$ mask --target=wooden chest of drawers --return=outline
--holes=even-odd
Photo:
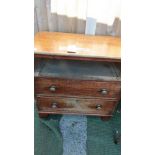
[[[120,51],[120,39],[112,37],[88,36],[76,34],[55,33],[49,32],[39,32],[35,37],[35,81],[34,79],[35,87],[35,97],[38,110],[40,117],[45,117],[51,114],[70,114],[91,115],[102,116],[102,118],[110,118],[117,104],[120,99],[121,84],[121,80],[120,72],[121,74]]]

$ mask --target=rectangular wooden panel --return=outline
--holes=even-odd
[[[55,97],[57,96],[52,97],[48,97],[38,96],[37,99],[37,104],[39,111],[43,113],[43,112],[51,114],[67,114],[65,113],[72,114],[83,114],[90,115],[107,116],[112,115],[112,113],[117,103],[117,101],[115,100],[108,100],[98,99],[80,98],[62,97]]]
[[[35,93],[38,94],[50,95],[69,96],[75,96],[92,97],[96,97],[115,98],[119,98],[120,96],[120,81],[108,81],[108,82],[88,80],[70,80],[54,78],[44,77],[35,77]]]
[[[120,38],[116,37],[106,36],[94,36],[78,34],[67,33],[53,32],[39,32],[35,35],[34,42],[34,50],[35,54],[46,56],[44,55],[59,56],[77,57],[96,58],[102,58],[120,60],[121,56],[120,48],[121,42]]]

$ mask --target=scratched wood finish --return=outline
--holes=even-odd
[[[93,97],[97,97],[114,98],[118,98],[120,95],[120,82],[118,81],[112,81],[108,82],[102,81],[94,81],[92,80],[88,81],[84,80],[71,80],[54,78],[44,77],[35,77],[35,90],[36,94],[52,95],[55,94],[60,96],[64,95],[71,96],[81,96],[85,97],[86,96]],[[102,95],[101,92],[102,89],[105,89],[109,92],[105,95]],[[50,90],[51,85],[56,87],[56,91],[52,92]]]
[[[85,57],[92,58],[90,57],[97,58],[106,58],[120,60],[121,55],[120,50],[121,41],[120,38],[116,37],[106,36],[92,36],[80,34],[65,33],[57,32],[39,32],[35,35],[34,42],[34,53],[38,55],[52,55],[59,56],[78,57]]]
[[[108,100],[98,99],[94,99],[84,98],[86,99],[81,98],[65,97],[59,97],[55,96],[51,97],[39,96],[37,98],[37,104],[39,111],[39,112],[49,114],[65,114],[63,113],[70,114],[82,114],[93,115],[104,116],[108,116],[112,115],[113,112],[117,102],[116,100]],[[100,108],[99,109],[96,107],[100,106]],[[54,107],[52,106],[55,105]]]

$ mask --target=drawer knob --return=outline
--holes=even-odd
[[[52,105],[52,108],[57,108],[57,103],[52,103],[51,107]]]
[[[98,104],[97,106],[96,104],[96,109],[99,110],[103,109],[102,108],[102,106]]]
[[[56,90],[56,86],[52,86],[49,88],[51,92],[55,92]]]
[[[101,94],[103,95],[105,95],[109,92],[105,89],[101,89]]]

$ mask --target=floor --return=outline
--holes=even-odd
[[[120,154],[121,145],[119,144],[115,144],[113,139],[115,130],[116,131],[121,132],[120,123],[121,123],[120,104],[114,114],[114,117],[109,121],[102,121],[99,117],[95,117],[63,115],[56,115],[50,116],[46,119],[40,119],[35,108],[35,122],[34,126],[35,134],[35,155],[120,155],[121,153]]]

